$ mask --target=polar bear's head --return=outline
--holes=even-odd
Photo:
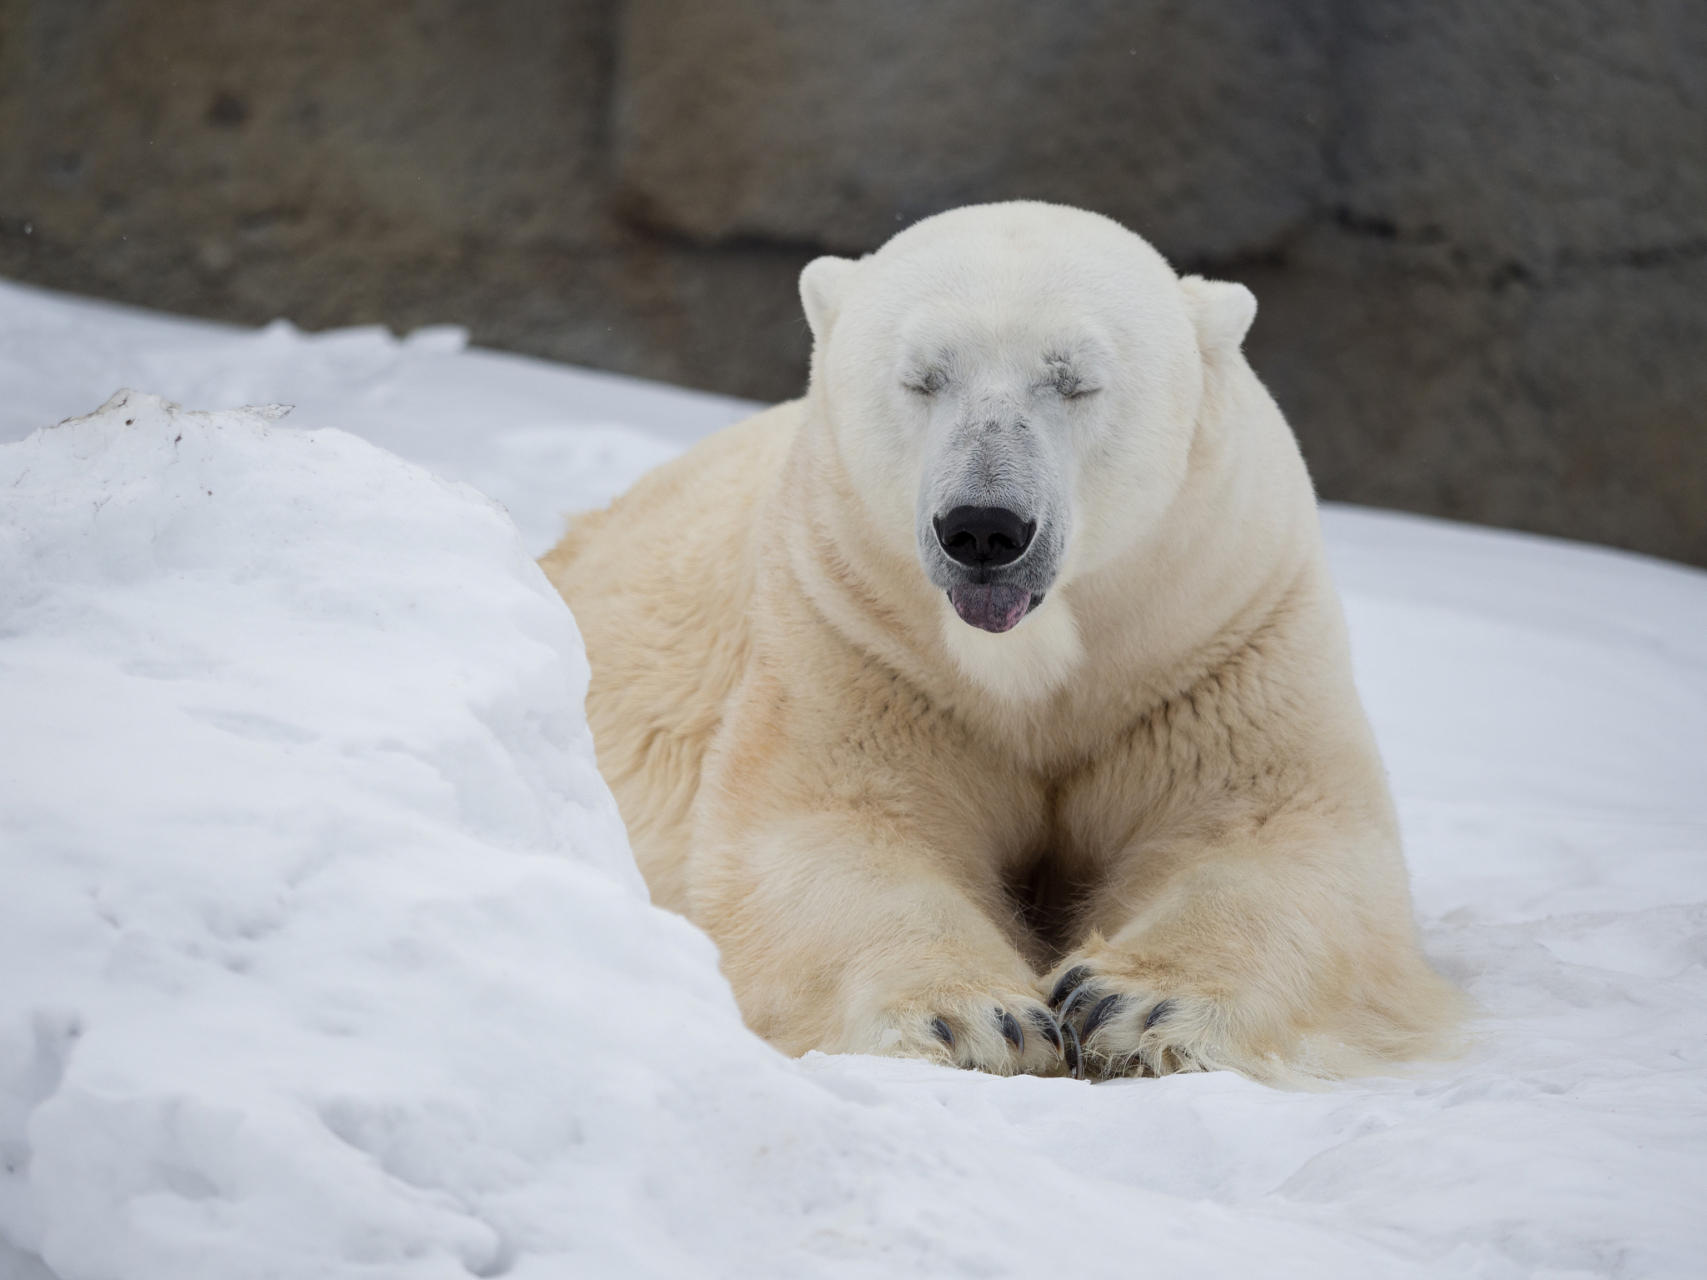
[[[1255,301],[1242,286],[1179,278],[1149,244],[1104,217],[1059,206],[1025,202],[965,208],[921,221],[860,261],[828,257],[811,262],[801,276],[801,295],[815,339],[812,387],[874,535],[898,548],[910,544],[927,579],[946,595],[964,628],[990,633],[1033,630],[1049,613],[1050,593],[1130,552],[1153,528],[1183,484],[1203,390],[1205,355],[1238,346],[1254,314]]]

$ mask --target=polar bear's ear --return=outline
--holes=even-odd
[[[1207,280],[1197,276],[1186,276],[1180,282],[1196,327],[1200,349],[1207,355],[1233,351],[1239,348],[1254,319],[1257,309],[1256,299],[1249,289],[1238,283]]]
[[[856,264],[853,260],[831,256],[823,256],[812,261],[802,271],[799,283],[800,295],[808,322],[817,341],[823,342],[840,307],[847,278]]]

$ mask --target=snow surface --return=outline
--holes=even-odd
[[[1707,1239],[1707,574],[1615,552],[1332,506],[1324,520],[1353,631],[1358,677],[1393,777],[1428,951],[1487,1011],[1463,1059],[1313,1093],[1278,1092],[1223,1073],[1103,1084],[984,1076],[859,1056],[787,1060],[744,1031],[707,939],[646,901],[580,714],[586,662],[571,618],[529,559],[553,540],[562,508],[602,502],[679,445],[747,412],[742,403],[465,348],[460,333],[243,331],[0,285],[0,442],[0,558],[0,1278],[84,1278],[1190,1275],[1194,1276],[1700,1276]],[[189,412],[137,393],[86,419],[36,431],[129,385],[204,407],[295,402],[297,412]]]

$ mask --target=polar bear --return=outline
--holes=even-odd
[[[580,517],[541,564],[579,619],[593,671],[587,702],[600,767],[614,791],[655,902],[685,914],[712,936],[748,1024],[783,1050],[906,1054],[992,1072],[1112,1076],[1228,1068],[1274,1084],[1358,1073],[1437,1050],[1452,1032],[1460,997],[1420,956],[1395,818],[1376,748],[1352,682],[1345,625],[1325,563],[1313,491],[1290,428],[1240,352],[1256,303],[1245,287],[1177,275],[1150,245],[1105,217],[1022,201],[961,209],[918,222],[863,259],[818,258],[799,281],[814,344],[807,395],[721,432],[648,475],[607,510]]]

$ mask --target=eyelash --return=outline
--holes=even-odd
[[[1071,369],[1063,367],[1057,370],[1052,383],[1055,389],[1064,399],[1071,400],[1082,398],[1093,393],[1094,388],[1085,388]]]

